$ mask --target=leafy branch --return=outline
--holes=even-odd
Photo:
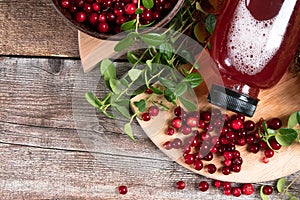
[[[127,73],[121,78],[117,78],[116,65],[108,58],[103,59],[100,63],[100,72],[109,91],[103,98],[99,98],[92,92],[87,92],[85,96],[88,102],[106,116],[111,118],[115,118],[120,115],[130,121],[124,125],[124,132],[134,141],[131,124],[135,117],[139,117],[139,114],[145,111],[146,102],[157,103],[151,100],[154,95],[176,105],[179,100],[188,110],[196,110],[196,105],[184,97],[184,94],[196,87],[202,82],[202,78],[200,74],[194,72],[199,66],[191,58],[188,52],[182,49],[184,41],[178,46],[174,45],[180,37],[189,27],[194,25],[195,21],[192,16],[195,11],[195,1],[188,1],[184,8],[180,10],[173,20],[170,22],[169,27],[164,33],[145,32],[138,32],[146,26],[139,24],[139,15],[144,11],[139,8],[136,11],[137,18],[123,24],[121,28],[129,33],[115,45],[114,50],[118,52],[126,52],[127,59],[131,66]],[[143,93],[146,89],[150,89],[153,93],[153,95],[133,104],[138,109],[133,113],[130,112],[130,99],[134,96]],[[138,2],[138,7],[143,4],[146,9],[151,9],[154,5],[153,0],[143,0]],[[130,49],[135,45],[147,46],[142,52],[135,52]],[[190,62],[191,66],[188,70],[180,66],[187,62]],[[167,109],[166,105],[160,103],[161,109]],[[157,82],[160,84],[152,84]]]

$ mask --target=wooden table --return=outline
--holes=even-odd
[[[83,110],[80,116],[75,112],[72,103],[77,102],[83,98],[78,88],[74,89],[78,81],[77,77],[82,71],[78,48],[77,30],[63,22],[51,6],[50,1],[16,0],[1,0],[0,5],[0,151],[0,193],[1,199],[62,199],[209,199],[228,199],[235,198],[223,195],[221,191],[213,188],[204,193],[197,190],[197,184],[202,180],[207,180],[210,184],[212,180],[199,176],[175,163],[168,158],[148,139],[139,126],[135,123],[134,130],[138,141],[134,144],[125,136],[121,134],[119,123],[102,116],[95,117],[95,113],[90,113]],[[259,187],[264,184],[275,185],[276,181],[255,184],[256,194],[248,197],[244,195],[242,199],[259,199]],[[182,191],[175,189],[174,184],[179,180],[184,180],[187,184],[187,188]],[[119,185],[128,185],[129,191],[127,195],[122,196],[116,191]],[[289,189],[300,198],[300,182],[299,180]],[[300,173],[287,176],[289,182]],[[275,191],[271,199],[276,199],[277,194]],[[102,93],[105,88],[98,88]],[[82,93],[88,88],[82,88]]]

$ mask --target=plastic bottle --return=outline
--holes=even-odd
[[[217,66],[222,76],[223,83],[216,83],[212,85],[208,99],[212,103],[230,110],[242,113],[248,116],[252,116],[255,112],[258,101],[258,96],[260,89],[270,88],[277,84],[285,73],[295,54],[297,48],[300,42],[300,0],[227,0],[224,4],[223,10],[218,19],[211,42],[211,55]]]

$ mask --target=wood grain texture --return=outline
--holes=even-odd
[[[79,60],[57,59],[42,59],[2,57],[0,61],[0,178],[0,194],[2,200],[37,199],[56,199],[60,200],[71,199],[153,199],[209,199],[235,199],[224,195],[221,190],[211,188],[208,192],[202,193],[196,188],[200,180],[207,180],[210,184],[212,180],[196,174],[172,161],[161,152],[146,136],[138,124],[134,124],[134,132],[137,139],[137,143],[132,143],[119,129],[119,122],[103,117],[95,112],[92,114],[88,111],[90,107],[86,104],[81,107],[81,116],[74,116],[73,105],[74,98],[83,100],[82,93],[89,89],[79,76],[83,76],[82,68]],[[255,184],[256,194],[242,199],[259,199],[258,189],[261,185],[266,184],[274,185],[275,181]],[[122,184],[127,185],[129,189],[129,194],[122,196],[118,194],[117,187]],[[174,185],[179,179],[187,182],[187,188],[182,191],[177,190]],[[299,180],[291,187],[291,191],[300,197]],[[96,84],[98,95],[104,94],[104,87],[99,79]],[[287,177],[289,182],[300,174],[299,172]],[[95,120],[96,125],[91,126],[91,120]],[[276,199],[276,191],[270,199]],[[76,85],[83,85],[80,91]]]
[[[30,0],[2,0],[0,3],[0,54],[3,55],[37,56],[47,56],[70,57],[79,58],[77,34],[77,30],[65,22],[58,14],[51,5],[51,1],[45,0],[38,1]]]

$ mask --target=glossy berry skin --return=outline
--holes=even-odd
[[[225,175],[229,175],[231,172],[230,168],[226,166],[222,168],[222,173]]]
[[[266,149],[264,152],[264,154],[266,158],[270,158],[274,156],[274,151],[271,149]]]
[[[278,118],[272,118],[272,119],[268,121],[268,126],[270,129],[277,130],[282,126],[282,121]]]
[[[237,197],[241,196],[242,192],[241,188],[237,187],[232,188],[232,192],[231,190],[233,196]]]
[[[98,31],[102,33],[105,33],[109,31],[109,27],[107,23],[106,22],[102,22],[98,24]]]
[[[86,19],[86,14],[83,12],[78,12],[75,14],[75,18],[77,22],[81,23],[85,21]]]
[[[157,116],[159,114],[159,110],[158,106],[151,106],[148,110],[149,115],[152,116]]]
[[[243,185],[242,188],[242,193],[245,195],[250,195],[254,193],[254,186],[252,184],[248,183],[247,183]]]
[[[62,0],[61,2],[61,6],[64,8],[68,8],[71,4],[70,0]]]
[[[123,195],[127,194],[128,190],[126,186],[119,186],[118,191],[119,189],[119,193]]]
[[[195,162],[194,155],[192,154],[188,154],[184,156],[184,160],[186,164],[190,165],[194,163]]]
[[[182,148],[183,143],[181,139],[177,138],[176,138],[171,142],[172,148],[178,149]]]
[[[231,121],[230,127],[235,130],[239,130],[239,129],[243,128],[243,121],[240,119],[235,119]]]
[[[132,3],[129,3],[128,5],[127,3],[124,9],[126,14],[131,15],[133,15],[135,13],[136,9],[136,5]]]
[[[181,118],[177,117],[172,120],[172,125],[175,129],[179,129],[182,125],[182,121]]]
[[[174,128],[170,127],[168,127],[166,131],[166,134],[172,136],[170,135],[174,135],[175,131]]]
[[[217,167],[213,164],[209,164],[208,163],[207,168],[208,173],[212,174],[216,172],[217,171]]]
[[[220,188],[222,186],[222,182],[218,180],[215,180],[214,183],[213,183],[216,188]]]
[[[209,185],[208,182],[204,181],[201,181],[199,184],[199,190],[203,192],[207,191],[209,189]]]
[[[168,141],[164,143],[163,146],[166,150],[168,150],[172,149],[172,143],[169,141]]]
[[[222,186],[223,184],[223,188],[224,190],[229,189],[230,191],[231,187],[231,183],[226,181],[227,182],[223,182]]]
[[[271,149],[278,150],[281,148],[281,145],[277,142],[275,138],[272,138],[269,140],[270,146],[273,148]]]
[[[143,121],[149,121],[151,118],[149,113],[143,113],[141,117]]]
[[[273,188],[271,186],[267,185],[266,185],[264,186],[263,187],[263,193],[266,195],[271,195],[273,192]]]
[[[174,111],[175,116],[180,117],[178,116],[182,116],[181,115],[182,108],[179,106],[175,108]]]
[[[200,160],[198,160],[194,162],[194,169],[199,171],[199,170],[203,169],[203,162]]]
[[[176,184],[176,185],[179,190],[183,190],[185,187],[186,186],[184,181],[178,181]]]
[[[189,127],[197,127],[198,125],[198,121],[199,121],[197,117],[196,117],[191,116],[187,118],[186,123]]]

